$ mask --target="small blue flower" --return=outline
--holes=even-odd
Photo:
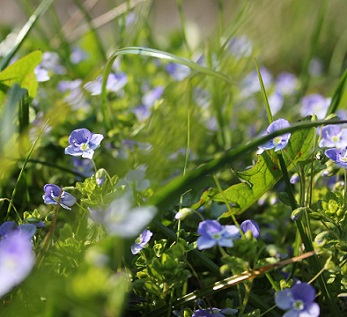
[[[244,35],[240,35],[242,36],[236,36],[231,39],[228,44],[228,48],[232,55],[233,55],[238,59],[244,58],[245,57],[249,57],[252,53],[252,43],[248,37]]]
[[[127,75],[123,73],[110,73],[107,79],[106,87],[106,91],[110,91],[115,93],[119,93],[123,87],[127,84],[128,80]],[[90,95],[100,95],[102,91],[102,76],[98,76],[95,81],[87,82],[84,86],[84,88],[92,94]]]
[[[59,186],[52,184],[46,184],[44,187],[45,194],[42,196],[45,204],[58,204],[59,198],[60,196],[60,206],[61,206],[66,209],[71,210],[70,206],[73,206],[76,202],[76,198],[72,195],[66,192],[61,190]]]
[[[220,312],[222,311],[218,308],[212,308],[208,309],[199,309],[193,312],[193,313],[192,317],[225,317],[225,315]]]
[[[304,97],[301,101],[302,106],[301,111],[300,110],[302,116],[304,117],[308,115],[315,115],[320,119],[324,119],[326,115],[330,102],[331,98],[326,98],[318,94],[312,94]]]
[[[320,313],[320,308],[318,304],[314,302],[315,298],[315,291],[313,287],[309,284],[305,283],[298,283],[289,289],[285,289],[280,291],[275,294],[275,301],[277,306],[283,310],[287,310],[284,316],[293,317],[318,317]]]
[[[187,66],[180,64],[172,63],[168,63],[165,68],[166,70],[174,80],[181,81],[185,78],[190,74],[190,68]]]
[[[201,236],[197,240],[197,246],[199,250],[203,249],[210,248],[218,244],[219,246],[232,248],[234,244],[233,241],[240,238],[240,233],[238,228],[234,225],[230,225],[222,226],[218,221],[214,220],[207,220],[199,223],[198,232]]]
[[[92,134],[89,130],[85,128],[80,128],[82,129],[77,129],[72,131],[70,135],[68,140],[70,145],[65,148],[65,153],[74,156],[81,156],[84,158],[92,159],[95,149],[99,147],[100,143],[103,139],[103,135],[99,134]]]
[[[31,239],[34,235],[36,231],[37,227],[36,225],[26,223],[19,226],[13,221],[9,221],[4,223],[0,226],[0,236],[3,237],[15,232],[19,232],[24,234],[27,235],[28,239]]]
[[[131,247],[131,251],[133,255],[134,255],[140,252],[147,244],[150,240],[153,234],[150,230],[145,229],[135,241],[135,242]]]
[[[283,72],[278,75],[276,83],[276,90],[280,92],[282,94],[286,96],[290,95],[294,93],[295,93],[299,86],[299,81],[297,77],[293,74],[291,73]]]
[[[193,313],[192,317],[223,317],[232,315],[237,313],[238,312],[236,309],[228,308],[221,309],[213,307],[214,308],[204,309],[200,308],[193,312]]]
[[[290,133],[286,133],[284,134],[276,137],[260,146],[258,147],[262,150],[267,150],[274,149],[274,151],[276,151],[284,149],[287,145],[289,141],[291,135]],[[267,133],[270,134],[278,130],[284,129],[285,128],[290,127],[290,125],[288,121],[284,119],[279,119],[271,123],[267,129]]]
[[[157,210],[155,206],[144,206],[132,208],[132,205],[127,196],[123,196],[123,197],[113,200],[109,206],[105,209],[95,209],[89,208],[91,219],[102,224],[105,228],[108,234],[126,238],[136,237],[149,223],[155,215]]]
[[[243,221],[240,225],[241,228],[244,233],[248,232],[246,231],[251,231],[254,238],[258,238],[260,234],[260,229],[258,224],[253,220],[248,219],[248,220]]]
[[[325,151],[325,155],[336,163],[336,165],[342,168],[347,168],[347,148],[343,149],[331,148],[333,149],[328,149]]]
[[[35,256],[32,244],[26,233],[17,230],[10,233],[3,237],[0,241],[0,298],[7,293],[15,286],[22,282],[28,275],[32,269],[35,263]]]
[[[322,128],[322,137],[319,143],[320,148],[321,147],[330,147],[343,148],[347,146],[347,129],[341,129],[341,126],[335,125],[327,125]]]

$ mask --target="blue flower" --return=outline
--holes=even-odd
[[[347,144],[347,129],[341,129],[341,126],[333,125],[327,125],[322,128],[322,132],[321,139],[319,143],[320,148],[321,147],[329,147],[344,148]]]
[[[13,221],[7,221],[0,226],[0,235],[1,237],[5,237],[15,232],[19,232],[24,234],[27,235],[28,239],[32,238],[34,235],[36,231],[37,226],[33,224],[30,224],[26,223],[19,226]]]
[[[195,311],[194,312],[192,316],[193,317],[225,317],[225,315],[221,313],[221,310],[217,308],[212,308],[210,309],[199,309]]]
[[[287,145],[289,141],[291,135],[290,133],[286,133],[284,134],[276,137],[260,146],[258,147],[262,150],[267,150],[274,149],[274,151],[276,151],[284,149]],[[285,128],[290,127],[290,125],[288,121],[284,119],[279,119],[271,123],[267,129],[267,133],[270,134],[278,130],[284,129]]]
[[[43,196],[44,203],[49,204],[58,204],[59,198],[60,196],[60,206],[61,206],[66,209],[71,210],[70,206],[73,206],[76,202],[76,198],[72,195],[60,189],[60,187],[56,185],[52,184],[46,184],[44,187],[45,194]]]
[[[131,247],[131,251],[134,255],[140,252],[147,244],[150,240],[153,234],[150,230],[145,229],[136,240],[134,244]]]
[[[233,55],[238,59],[244,58],[245,57],[249,57],[252,53],[252,43],[248,37],[244,35],[240,35],[242,36],[236,36],[231,39],[228,44],[228,48],[232,55]]]
[[[255,221],[251,220],[248,219],[248,220],[243,221],[240,225],[241,228],[244,233],[248,232],[246,231],[251,231],[254,238],[258,238],[260,234],[260,230],[259,226]]]
[[[33,247],[28,235],[20,231],[15,231],[3,237],[0,241],[0,297],[9,292],[12,288],[20,283],[25,279],[32,269],[35,263],[35,255],[33,251]]]
[[[106,88],[107,91],[111,91],[115,93],[117,93],[127,84],[128,80],[127,75],[123,73],[110,73],[107,79]],[[102,76],[98,76],[95,81],[87,82],[84,86],[85,89],[91,93],[91,95],[100,95],[102,90]]]
[[[285,289],[276,293],[275,298],[276,305],[281,309],[286,310],[285,317],[315,317],[319,316],[320,310],[319,305],[314,302],[315,296],[315,292],[314,288],[310,285],[306,283],[298,283],[289,289]]]
[[[180,64],[172,63],[168,63],[165,68],[166,70],[174,80],[181,81],[185,78],[190,74],[190,68],[187,66]]]
[[[295,93],[299,86],[299,81],[295,75],[291,73],[283,72],[278,75],[276,83],[276,90],[278,90],[282,94],[286,96]]]
[[[80,128],[82,129],[77,129],[72,131],[70,135],[68,140],[70,145],[65,148],[65,153],[74,156],[81,156],[84,158],[92,159],[95,149],[99,147],[100,143],[103,139],[103,135],[99,134],[92,134],[89,130],[85,128]]]
[[[240,233],[238,228],[234,225],[230,225],[222,226],[218,221],[214,220],[207,220],[199,223],[198,232],[201,236],[197,240],[197,246],[199,250],[203,249],[210,248],[218,244],[219,246],[232,248],[234,244],[233,240],[240,238]]]
[[[145,206],[132,208],[132,205],[127,196],[123,196],[123,197],[113,200],[109,206],[105,209],[95,209],[89,208],[91,218],[95,221],[101,223],[105,228],[108,234],[126,238],[136,237],[144,227],[148,225],[155,215],[157,210],[155,206]]]
[[[315,114],[318,118],[319,119],[324,119],[326,115],[330,102],[330,98],[326,98],[318,94],[312,94],[304,97],[301,101],[302,106],[301,111],[300,110],[302,116],[312,115]]]
[[[328,149],[325,151],[325,155],[336,163],[336,165],[342,168],[347,168],[347,148],[343,149],[331,148],[333,149]]]
[[[192,317],[223,317],[232,315],[238,312],[236,309],[229,308],[221,309],[213,307],[214,308],[205,309],[201,309],[201,308],[194,311]]]

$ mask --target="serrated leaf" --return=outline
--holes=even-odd
[[[220,218],[228,218],[233,214],[241,214],[260,198],[264,193],[271,189],[282,176],[279,163],[277,158],[277,154],[273,151],[267,151],[259,155],[256,164],[249,169],[242,172],[236,173],[242,182],[228,188],[221,193],[216,195],[211,199],[217,202],[225,202],[232,203],[231,209],[224,213]],[[313,139],[315,134],[315,129],[307,129],[305,130],[297,131],[293,133],[287,147],[283,151],[284,160],[288,170],[292,169],[297,162],[306,160],[311,153]]]
[[[27,89],[29,97],[33,98],[36,96],[38,85],[34,71],[35,67],[40,63],[42,56],[42,52],[37,50],[31,53],[20,59],[5,69],[0,73],[0,82],[2,88],[0,94],[0,100],[3,99],[6,87],[10,87],[17,83],[22,88]]]

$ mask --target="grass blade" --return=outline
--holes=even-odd
[[[7,67],[7,66],[19,49],[40,17],[40,16],[44,14],[49,7],[53,2],[55,0],[43,0],[34,12],[26,23],[18,34],[13,44],[13,48],[11,50],[4,58],[1,62],[0,65],[0,71]]]

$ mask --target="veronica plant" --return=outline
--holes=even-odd
[[[150,240],[153,235],[153,233],[149,230],[145,229],[135,241],[135,242],[131,247],[131,251],[134,255],[140,252],[147,244]]]
[[[232,242],[240,237],[240,232],[236,225],[230,225],[222,226],[218,221],[214,220],[207,220],[200,222],[197,232],[201,235],[197,240],[197,245],[198,249],[205,249],[210,248],[216,245],[223,247],[227,247],[231,248],[235,244]]]
[[[320,308],[318,304],[314,302],[315,298],[315,291],[313,287],[309,284],[305,283],[298,283],[289,289],[285,289],[280,291],[275,294],[275,301],[277,306],[287,312],[282,316],[287,317],[315,317],[319,316],[320,312]]]
[[[65,148],[65,153],[74,156],[81,156],[84,158],[92,159],[94,154],[94,150],[99,147],[100,144],[104,137],[103,135],[99,134],[95,134],[86,129],[87,128],[77,129],[72,131],[70,135],[68,140],[70,145]]]
[[[142,206],[133,208],[131,203],[127,196],[123,196],[123,197],[113,200],[107,208],[103,209],[95,209],[89,208],[92,220],[101,223],[105,228],[108,234],[126,238],[136,237],[146,225],[148,225],[155,215],[157,210],[155,206]]]
[[[319,144],[320,147],[329,147],[344,148],[347,144],[347,129],[342,129],[341,126],[337,125],[328,125],[322,128],[322,135]]]
[[[347,149],[341,149],[333,148],[325,151],[325,155],[330,159],[335,162],[336,165],[342,168],[347,168]]]
[[[35,256],[32,244],[30,240],[31,236],[24,231],[17,230],[2,237],[0,241],[0,298],[7,293],[15,286],[22,282],[28,275],[34,266],[35,260]]]
[[[76,198],[72,195],[64,191],[58,186],[54,184],[47,184],[44,186],[44,190],[45,194],[42,196],[45,204],[58,204],[59,201],[60,206],[66,209],[71,210],[70,206],[73,206],[76,202]]]
[[[275,152],[284,149],[287,145],[289,141],[291,134],[292,133],[286,133],[284,134],[279,136],[265,143],[260,146],[259,147],[261,151],[267,150],[274,149]],[[290,127],[290,125],[288,121],[284,119],[279,119],[271,123],[267,129],[267,133],[270,134],[278,130],[279,130]]]

